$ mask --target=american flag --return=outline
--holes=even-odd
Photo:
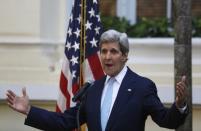
[[[60,78],[60,84],[59,98],[57,102],[56,112],[63,112],[70,107],[74,106],[76,103],[72,102],[72,98],[81,86],[82,82],[90,80],[96,80],[100,78],[104,75],[99,58],[99,44],[98,46],[100,36],[102,32],[102,28],[100,19],[99,10],[99,5],[98,0],[74,0],[74,3],[70,17],[69,24],[67,31],[67,35],[65,47],[65,59],[64,57]],[[85,7],[84,9],[83,11],[83,7]]]

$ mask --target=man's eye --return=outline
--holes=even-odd
[[[108,51],[105,50],[101,50],[101,53],[104,54]]]
[[[118,53],[118,51],[113,49],[110,51],[113,55],[114,54]]]

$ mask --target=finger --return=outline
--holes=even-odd
[[[16,94],[10,90],[8,90],[7,93],[8,94],[14,97],[16,97]]]
[[[186,89],[186,84],[182,82],[179,84],[179,87],[184,90]]]
[[[186,86],[185,83],[184,83],[180,81],[180,82],[177,83],[176,86],[181,86],[185,87]]]
[[[181,99],[184,97],[184,92],[182,90],[178,90],[178,93]]]
[[[177,91],[178,101],[183,102],[185,101],[186,97],[186,93],[179,89]]]
[[[176,90],[179,96],[183,96],[185,91],[184,87],[183,86],[179,84],[178,86],[177,84]]]
[[[13,101],[15,97],[14,97],[11,95],[7,93],[6,96],[7,94],[7,99],[8,99]]]
[[[185,92],[185,86],[182,84],[178,84],[176,88],[179,90],[182,90],[180,91]]]
[[[186,84],[182,82],[177,84],[177,89],[178,87],[181,91],[182,89],[182,91],[186,97],[188,93],[187,91]]]
[[[6,99],[9,104],[13,105],[13,100],[12,100],[8,98]]]
[[[176,87],[179,92],[184,93],[185,91],[185,89],[183,85],[182,84],[178,84],[180,85],[176,85],[178,86]]]
[[[12,91],[7,91],[6,95],[8,96],[6,97],[12,100],[14,100],[16,96]]]
[[[26,95],[26,89],[27,88],[23,87],[22,91],[24,98]]]
[[[179,99],[177,95],[176,98],[176,105],[179,101]]]
[[[180,83],[177,83],[177,88],[181,88],[184,92],[186,89],[186,84],[182,82],[178,82]]]
[[[177,89],[176,94],[176,95],[178,98],[179,100],[181,97],[181,95],[179,91]]]

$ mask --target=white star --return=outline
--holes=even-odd
[[[67,33],[70,37],[72,34],[72,29],[70,27],[67,32]]]
[[[96,16],[98,20],[99,23],[100,21],[100,15],[96,15]]]
[[[92,22],[91,24],[87,19],[87,23],[85,24],[86,28],[86,30],[88,29],[92,30],[91,29]]]
[[[95,26],[97,27],[94,29],[97,35],[98,34],[99,34],[100,27]]]
[[[75,78],[76,78],[76,74],[75,76],[76,72],[77,71],[72,71],[72,77]]]
[[[97,44],[95,44],[99,41],[97,41],[93,38],[92,42],[91,40],[90,42],[92,46],[93,47],[97,47]]]
[[[72,56],[71,60],[70,60],[72,63],[72,65],[78,64],[78,57]]]
[[[90,17],[95,16],[95,13],[92,7],[91,9],[88,13],[90,14]]]
[[[81,16],[80,14],[78,18],[76,18],[80,24],[81,20]]]
[[[66,46],[68,50],[71,48],[71,43],[69,43],[68,40]]]
[[[77,28],[78,29],[74,32],[73,32],[76,36],[78,38],[80,34],[80,30]]]
[[[76,52],[79,48],[79,43],[76,42],[76,40],[73,46],[72,46],[75,50]]]
[[[94,5],[96,3],[97,5],[97,0],[93,0]]]

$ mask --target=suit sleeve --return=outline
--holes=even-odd
[[[144,108],[146,113],[146,115],[151,115],[152,118],[159,126],[171,129],[175,129],[179,127],[180,125],[184,123],[185,118],[187,115],[187,113],[180,113],[178,109],[177,110],[176,106],[174,102],[170,108],[163,107],[165,106],[161,103],[161,102],[157,94],[157,90],[155,84],[152,82],[150,82],[147,87],[148,87],[145,92]]]
[[[77,126],[76,119],[76,115],[78,107],[77,106],[65,111],[64,113],[58,113],[45,110],[40,108],[34,107],[32,106],[30,111],[25,120],[25,122],[24,124],[38,129],[50,131],[71,131],[71,130],[76,128]],[[83,118],[80,120],[83,121]]]

